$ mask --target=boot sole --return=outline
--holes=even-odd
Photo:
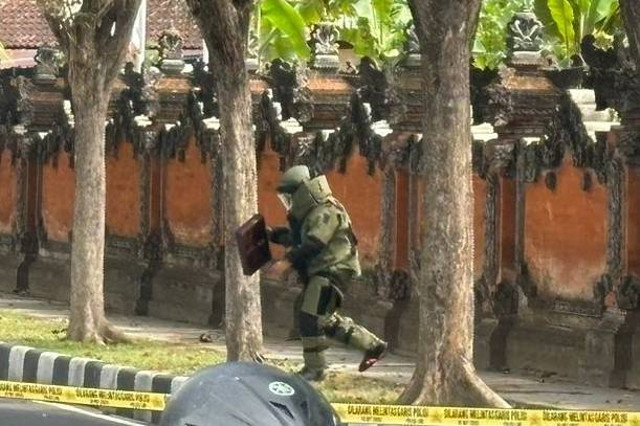
[[[369,358],[365,360],[362,361],[359,367],[359,372],[363,372],[369,369],[370,368],[387,355],[388,349],[388,344],[381,353],[375,358]]]

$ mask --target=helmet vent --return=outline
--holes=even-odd
[[[270,404],[275,407],[277,408],[284,413],[289,417],[294,420],[294,416],[293,415],[286,405],[271,401],[270,400]]]

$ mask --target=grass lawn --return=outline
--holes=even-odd
[[[134,342],[109,345],[86,344],[64,340],[67,323],[67,319],[45,320],[31,317],[7,311],[0,310],[0,341],[24,345],[71,355],[98,359],[104,362],[173,374],[188,375],[203,367],[225,361],[225,355],[213,349],[205,343],[174,343],[144,340],[138,340]],[[386,404],[393,403],[403,389],[403,385],[368,378],[353,374],[331,372],[324,381],[316,386],[331,402],[352,402]],[[297,363],[277,361],[271,363],[287,371],[294,371],[300,367]]]

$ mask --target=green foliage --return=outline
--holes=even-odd
[[[340,35],[340,41],[348,43],[357,55],[385,61],[400,57],[406,37],[406,29],[412,17],[406,0],[262,0],[259,4],[254,22],[259,32],[259,44],[258,55],[263,60],[270,61],[278,57],[288,60],[308,60],[310,56],[309,34],[317,24],[329,22],[336,26]],[[474,65],[481,69],[495,69],[505,60],[507,52],[506,43],[508,25],[518,11],[533,10],[544,26],[545,40],[544,52],[555,58],[560,66],[569,66],[572,58],[580,54],[580,42],[587,34],[594,34],[598,46],[606,48],[611,45],[614,33],[621,28],[618,0],[484,0],[472,49]]]
[[[286,59],[292,59],[295,57],[302,59],[308,59],[310,55],[310,51],[307,43],[307,23],[297,8],[296,8],[286,0],[262,0],[259,5],[259,27],[261,41],[259,52],[261,56],[267,56],[269,60],[275,57],[280,57]]]
[[[556,28],[561,39],[565,44],[567,48],[567,51],[573,50],[576,37],[573,24],[574,24],[574,17],[572,5],[570,4],[568,0],[548,0],[548,8],[554,23],[556,24]]]
[[[277,57],[289,60],[307,60],[310,55],[310,47],[306,40],[308,35],[315,25],[327,22],[336,26],[340,35],[340,40],[353,46],[354,52],[361,56],[368,56],[374,59],[383,59],[399,56],[405,37],[405,29],[412,18],[406,0],[262,0],[256,9],[254,20],[254,27],[259,35],[258,55],[263,60],[270,61]]]
[[[506,44],[507,26],[512,19],[515,13],[524,10],[530,6],[531,0],[484,0],[482,6],[472,50],[475,66],[481,69],[495,69],[503,62],[506,57]]]
[[[210,344],[181,340],[173,342],[140,339],[132,343],[124,343],[109,345],[101,345],[92,343],[72,342],[64,339],[65,330],[68,325],[67,319],[54,317],[40,318],[24,315],[12,310],[2,309],[0,313],[0,341],[34,347],[67,355],[97,359],[108,363],[171,374],[191,374],[200,369],[214,365],[225,361],[225,354],[217,350]],[[330,372],[324,382],[312,384],[333,402],[344,402],[382,404],[393,404],[404,389],[404,385],[388,381],[372,379],[361,375],[337,372]],[[268,359],[267,363],[291,372],[299,370],[301,366],[299,362],[277,359]]]
[[[585,36],[592,34],[596,37],[597,45],[603,48],[610,47],[615,33],[621,30],[620,13],[618,0],[535,0],[534,9],[537,16],[544,26],[547,52],[556,57],[559,66],[564,67],[569,66],[580,57],[580,44]]]
[[[406,37],[405,31],[412,18],[406,0],[361,0],[354,3],[357,15],[356,26],[341,26],[341,38],[352,45],[355,53],[361,56],[368,56],[374,59],[380,59],[384,60],[397,57],[402,50]]]
[[[185,343],[171,343],[159,341],[138,340],[132,343],[122,343],[110,345],[104,345],[92,343],[72,342],[65,339],[65,335],[68,322],[66,318],[56,318],[40,319],[27,316],[7,310],[0,310],[0,341],[16,344],[21,344],[68,355],[93,358],[110,363],[175,374],[187,374],[205,366],[224,362],[224,354],[214,350],[206,345]]]

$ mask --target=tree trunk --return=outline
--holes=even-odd
[[[52,31],[66,55],[75,121],[74,149],[76,178],[72,242],[70,316],[67,337],[71,340],[104,342],[128,340],[124,334],[112,328],[106,320],[104,312],[104,259],[105,237],[106,181],[105,156],[105,123],[112,87],[124,61],[135,19],[141,0],[106,0],[84,1],[77,15],[68,16],[67,1],[37,0]]]
[[[111,329],[105,317],[103,284],[104,280],[105,217],[106,201],[105,132],[105,121],[110,93],[95,89],[104,87],[104,77],[94,70],[78,69],[71,68],[69,78],[73,89],[72,99],[76,118],[74,152],[75,158],[75,189],[74,216],[72,236],[70,312],[68,335],[69,340],[100,342],[115,340],[121,340],[122,336]]]
[[[473,323],[474,310],[473,277],[473,234],[471,156],[470,99],[469,83],[470,41],[473,36],[481,0],[463,0],[455,2],[443,2],[439,0],[409,0],[421,48],[425,92],[423,122],[424,136],[423,147],[425,190],[423,197],[422,219],[427,225],[421,249],[419,279],[418,283],[420,332],[417,366],[409,385],[401,397],[402,402],[416,404],[508,407],[507,403],[488,388],[476,374],[473,364]]]
[[[628,38],[632,55],[638,69],[640,70],[640,2],[637,0],[620,0],[620,7],[625,30]]]
[[[262,329],[259,273],[247,278],[243,273],[237,245],[235,238],[235,230],[257,212],[257,168],[252,113],[252,104],[244,58],[248,33],[252,2],[239,0],[188,0],[189,5],[198,22],[210,54],[210,68],[214,73],[220,107],[221,132],[223,157],[224,194],[223,209],[225,236],[225,260],[226,310],[225,316],[227,357],[229,361],[246,360],[262,361]]]
[[[260,287],[259,273],[247,278],[243,273],[235,237],[235,231],[240,225],[257,212],[257,176],[254,137],[252,129],[251,108],[251,99],[245,77],[240,79],[237,75],[219,75],[218,92],[221,105],[221,130],[224,143],[223,151],[224,189],[225,255],[226,311],[226,340],[228,360],[246,360],[259,358],[262,347],[262,333]]]

